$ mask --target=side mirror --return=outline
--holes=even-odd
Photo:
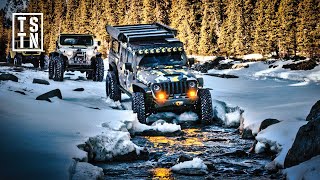
[[[97,41],[98,46],[102,45],[101,44],[101,41]]]
[[[125,63],[125,69],[131,71],[129,72],[133,72],[132,63]]]
[[[193,58],[188,58],[188,64],[190,68],[195,62],[195,59]]]

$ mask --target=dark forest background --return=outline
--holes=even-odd
[[[169,25],[178,30],[178,38],[184,42],[187,53],[197,55],[216,55],[239,56],[252,53],[259,53],[265,55],[279,55],[280,57],[298,55],[311,57],[320,55],[320,0],[204,0],[200,1],[194,0],[27,0],[8,0],[5,8],[0,11],[1,22],[0,27],[1,36],[0,41],[0,54],[3,55],[8,52],[8,47],[11,37],[11,22],[10,17],[12,12],[44,12],[44,26],[45,42],[44,46],[47,53],[55,49],[55,42],[59,33],[92,33],[102,42],[101,51],[106,54],[109,38],[105,29],[106,24],[115,25],[160,22]]]

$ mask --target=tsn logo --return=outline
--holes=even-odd
[[[13,13],[12,16],[12,51],[43,51],[43,13]]]

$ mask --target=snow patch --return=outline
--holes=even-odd
[[[170,133],[178,131],[181,131],[181,127],[180,125],[168,123],[163,120],[159,120],[154,122],[151,126],[145,125],[147,124],[141,124],[136,118],[135,120],[129,123],[128,123],[127,127],[130,128],[127,130],[130,130],[134,132],[143,132],[149,130],[159,131],[165,133]]]
[[[170,168],[174,171],[178,171],[182,169],[190,169],[188,168],[201,169],[206,170],[208,169],[206,165],[204,164],[203,160],[202,160],[199,158],[193,158],[193,160],[189,161],[185,161],[175,165],[172,167]]]
[[[177,119],[179,122],[190,121],[197,121],[198,119],[198,115],[196,113],[192,112],[185,112],[181,114],[177,117]]]
[[[246,54],[248,55],[244,55],[243,58],[243,59],[250,60],[258,60],[263,59],[263,55],[261,54]]]
[[[269,145],[271,151],[278,153],[276,158],[274,160],[277,166],[283,167],[285,158],[287,153],[292,146],[299,128],[307,123],[307,121],[282,121],[278,123],[273,125],[272,125],[261,131],[257,134],[256,139],[258,143],[255,149],[256,152],[259,153],[263,152],[267,144]]]
[[[319,179],[320,175],[320,155],[314,157],[309,160],[292,167],[288,168],[283,171],[283,173],[285,173],[288,180],[302,180],[300,179],[309,180],[315,180]]]
[[[216,100],[213,100],[212,103],[213,108],[213,112],[214,118],[218,119],[220,121],[225,125],[229,127],[235,127],[240,125],[240,120],[242,117],[242,110],[238,107],[230,107],[224,102]]]

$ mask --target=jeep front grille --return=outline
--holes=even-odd
[[[162,90],[166,92],[167,95],[172,96],[175,94],[185,95],[187,91],[188,85],[186,80],[180,80],[182,81],[175,82],[171,82],[161,83],[160,86]]]

